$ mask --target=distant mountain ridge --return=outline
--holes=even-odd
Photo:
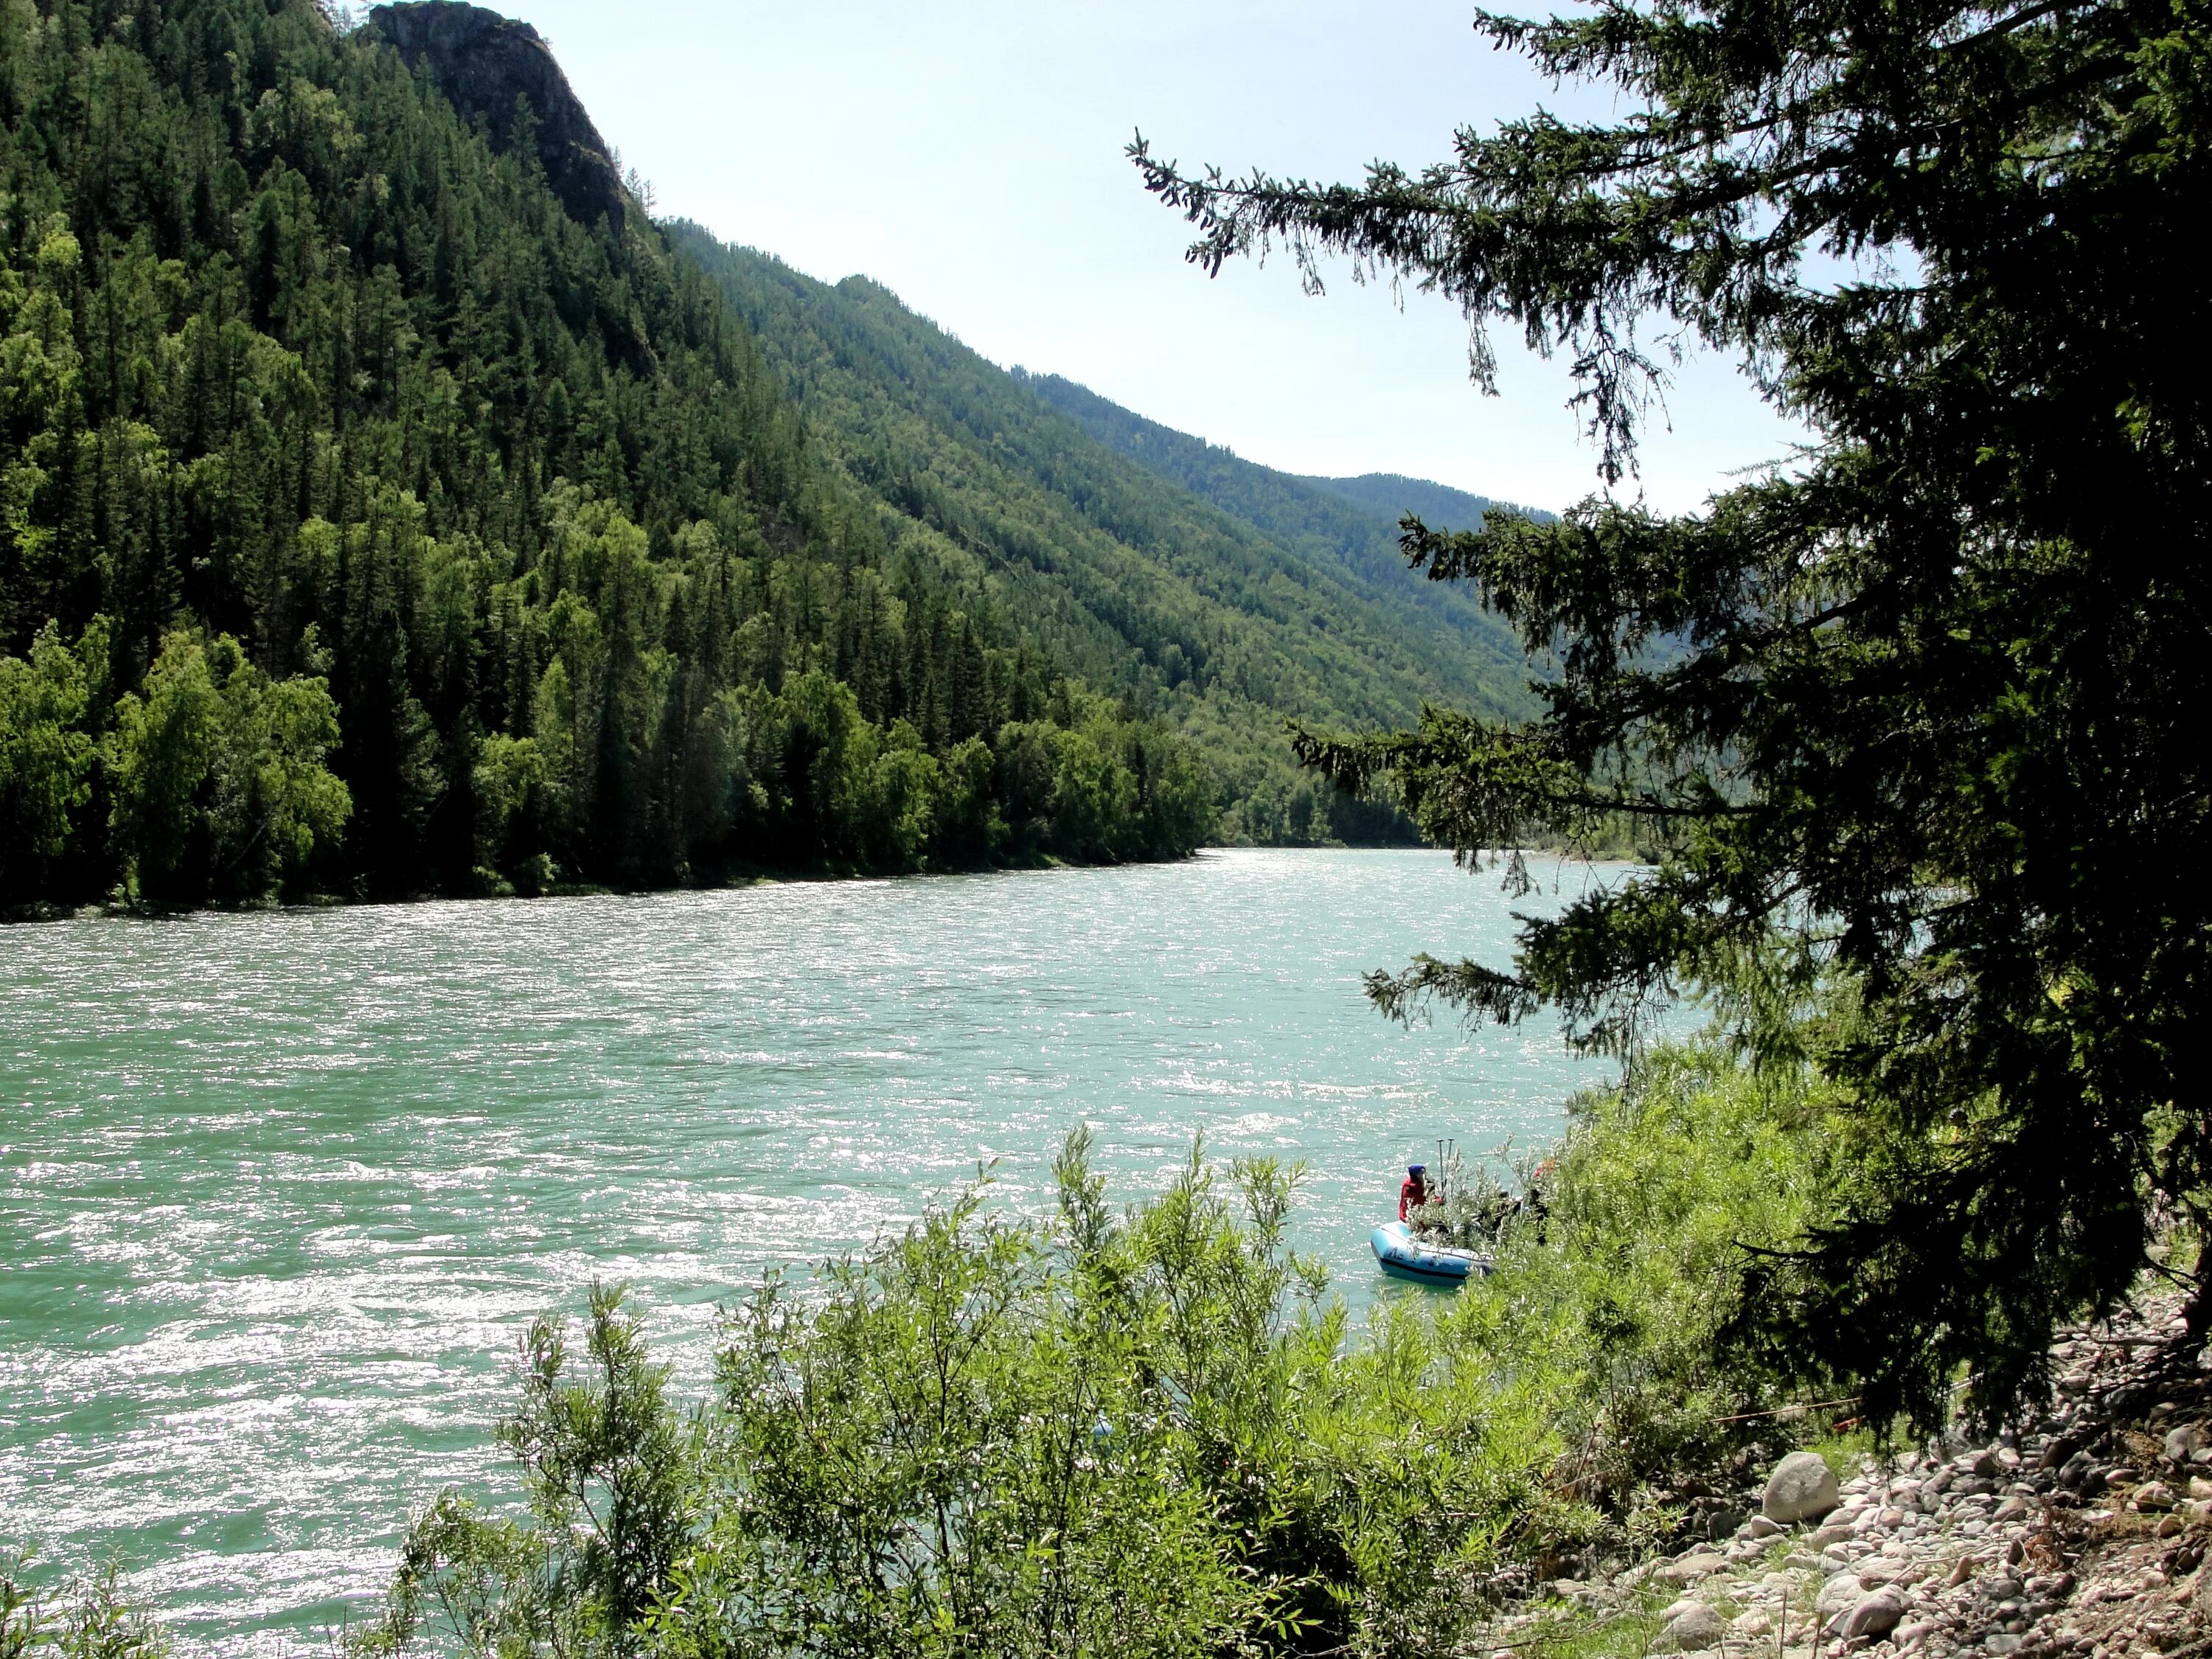
[[[1334,562],[1360,582],[1415,608],[1432,622],[1455,630],[1489,675],[1522,673],[1524,656],[1512,631],[1456,585],[1438,585],[1407,568],[1399,549],[1399,520],[1411,510],[1432,524],[1473,529],[1491,506],[1512,506],[1434,483],[1389,473],[1332,479],[1290,474],[1242,458],[1227,447],[1152,421],[1057,374],[1032,374],[1017,366],[1010,374],[1041,401],[1079,424],[1091,436],[1164,479],[1310,556]]]
[[[1494,507],[1514,512],[1543,523],[1555,522],[1557,515],[1547,510],[1471,493],[1435,482],[1401,474],[1373,472],[1349,477],[1301,477],[1299,481],[1334,493],[1385,516],[1394,526],[1403,514],[1410,512],[1433,528],[1471,529],[1478,526],[1484,513]]]
[[[878,503],[890,543],[966,573],[1013,627],[1093,684],[1119,693],[1199,744],[1224,775],[1224,836],[1263,842],[1403,836],[1403,820],[1333,798],[1294,766],[1285,721],[1371,727],[1409,721],[1426,701],[1513,715],[1534,709],[1523,656],[1510,632],[1463,592],[1407,572],[1390,525],[1358,501],[1249,464],[1121,409],[1066,381],[999,368],[866,276],[826,284],[762,252],[726,245],[702,227],[668,225],[671,240],[713,276],[752,333],[819,448]]]

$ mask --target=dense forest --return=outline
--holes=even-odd
[[[1069,676],[964,570],[885,538],[877,512],[825,465],[745,326],[623,194],[580,109],[539,111],[580,135],[546,145],[534,114],[471,125],[382,37],[396,7],[347,36],[308,0],[187,0],[173,4],[52,3],[0,9],[0,898],[186,902],[322,891],[372,896],[678,882],[765,866],[899,870],[1024,859],[1115,860],[1182,854],[1215,829],[1215,783],[1191,747]],[[471,12],[514,53],[545,55],[529,31]]]

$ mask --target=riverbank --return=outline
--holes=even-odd
[[[1437,849],[1396,842],[1357,843],[1334,842],[1263,845],[1233,842],[1203,845],[1176,856],[1111,863],[1073,861],[1047,853],[1024,859],[912,871],[888,871],[864,866],[765,868],[702,882],[634,888],[563,881],[526,892],[503,880],[466,893],[420,892],[377,897],[318,891],[288,899],[268,896],[238,902],[171,906],[121,900],[66,902],[42,899],[0,906],[0,927],[104,919],[140,920],[201,915],[260,915],[384,906],[515,899],[532,900],[612,897],[650,898],[671,894],[730,892],[770,885],[916,879],[1073,869],[1119,869],[1178,863],[1225,852],[1290,853],[1422,853]],[[1611,876],[1644,867],[1632,860],[1606,854],[1584,857],[1559,848],[1518,848],[1527,859],[1554,861],[1553,882],[1568,867],[1588,875]],[[1494,856],[1504,857],[1516,849],[1499,849]]]
[[[2064,1340],[2051,1351],[2058,1399],[2030,1428],[1979,1443],[1951,1438],[1887,1455],[1831,1452],[1845,1477],[1807,1504],[1768,1489],[1742,1488],[1717,1498],[1716,1540],[1697,1539],[1632,1567],[1555,1580],[1504,1607],[1480,1644],[1497,1659],[1540,1653],[1708,1652],[1802,1659],[1861,1653],[1868,1659],[2179,1659],[2212,1650],[2212,1374],[2171,1293],[2144,1295],[2135,1314]]]

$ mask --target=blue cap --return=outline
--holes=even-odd
[[[1426,1165],[1423,1164],[1415,1164],[1408,1167],[1408,1174],[1420,1174],[1425,1172]]]

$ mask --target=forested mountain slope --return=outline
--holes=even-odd
[[[1392,833],[1391,817],[1317,792],[1294,768],[1282,732],[1286,716],[1360,726],[1403,723],[1427,700],[1509,714],[1531,709],[1523,659],[1508,631],[1461,594],[1407,573],[1389,526],[1368,507],[1130,416],[1076,386],[1001,370],[863,277],[823,284],[759,252],[722,245],[697,226],[675,225],[671,238],[708,270],[745,319],[823,450],[877,503],[884,537],[963,573],[1028,636],[1093,684],[1122,693],[1200,743],[1224,774],[1227,832],[1262,841]],[[1126,444],[1092,410],[1223,460],[1240,494]]]
[[[346,36],[312,0],[17,0],[0,9],[0,905],[127,892],[173,903],[305,891],[495,890],[571,878],[655,884],[763,865],[892,869],[1036,856],[1107,859],[1178,854],[1214,829],[1213,782],[1188,747],[1065,677],[1109,665],[1103,625],[1081,610],[1141,604],[1105,583],[1010,614],[975,556],[948,540],[887,537],[880,505],[818,453],[744,325],[629,199],[543,45],[527,28],[464,6],[380,8]]]
[[[1528,708],[1523,653],[1510,628],[1480,605],[1462,585],[1435,583],[1407,568],[1399,545],[1399,520],[1413,510],[1436,525],[1474,529],[1493,501],[1426,481],[1378,473],[1346,480],[1299,477],[1244,459],[1228,448],[1155,422],[1058,375],[1026,374],[1014,374],[1037,398],[1136,465],[1253,526],[1315,566],[1340,571],[1371,602],[1395,614],[1407,639],[1431,661],[1448,701],[1513,713]]]

